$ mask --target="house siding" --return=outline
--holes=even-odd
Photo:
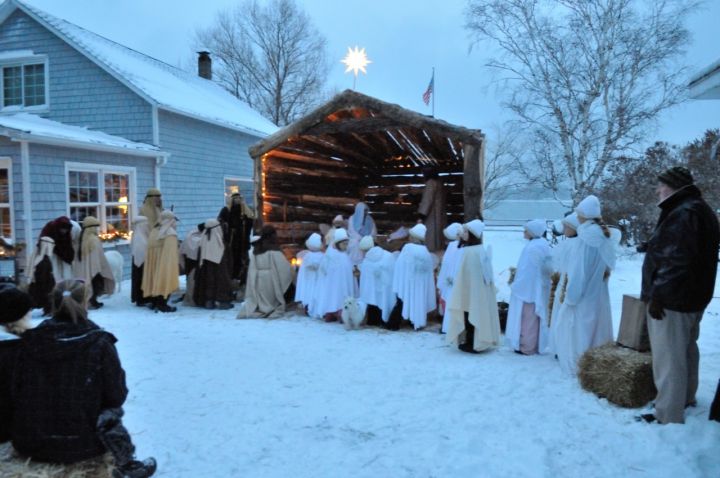
[[[86,57],[20,10],[16,10],[0,26],[0,50],[32,50],[35,54],[48,55],[49,94],[49,110],[37,113],[49,119],[76,126],[84,126],[139,142],[152,144],[152,109],[150,104]]]
[[[174,211],[180,219],[179,230],[181,240],[189,228],[210,218],[216,217],[224,204],[224,176],[253,177],[253,162],[248,153],[248,147],[260,139],[255,137],[161,110],[159,116],[160,147],[171,154],[167,164],[160,169],[160,180],[164,206],[168,208],[174,205]]]

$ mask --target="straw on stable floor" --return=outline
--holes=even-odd
[[[621,407],[632,408],[642,407],[654,398],[657,392],[654,384],[652,370],[652,358],[650,352],[643,353],[611,343],[600,347],[588,350],[580,359],[578,376],[582,387],[586,390],[594,393]]]
[[[109,454],[103,456],[69,465],[51,464],[35,462],[18,454],[9,443],[0,444],[0,478],[112,478],[112,459]]]

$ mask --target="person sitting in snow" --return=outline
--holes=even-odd
[[[491,253],[483,247],[482,240],[485,224],[477,218],[464,225],[463,229],[467,232],[467,241],[460,250],[463,251],[447,306],[450,318],[448,326],[447,339],[449,343],[458,345],[459,350],[470,353],[477,353],[496,346],[500,343],[500,325],[491,259]]]
[[[302,261],[298,273],[296,282],[295,301],[300,303],[304,307],[305,313],[311,317],[317,316],[316,310],[320,264],[324,255],[322,248],[322,237],[317,233],[312,233],[306,241],[307,252],[302,257]]]
[[[374,245],[373,236],[367,235],[361,239],[359,246],[360,250],[365,251],[365,257],[359,267],[360,272],[359,289],[359,299],[367,305],[367,325],[373,325],[380,326],[388,322],[390,314],[396,302],[397,298],[392,289],[395,261],[395,256],[387,250]]]
[[[346,230],[342,228],[337,228],[334,233],[331,246],[327,248],[320,266],[320,275],[317,292],[317,312],[327,322],[338,321],[346,298],[355,296],[355,279],[353,275],[353,266],[347,252],[349,238]]]
[[[425,328],[427,321],[427,315],[436,309],[436,294],[434,276],[434,265],[433,258],[424,243],[427,228],[422,224],[417,224],[409,230],[410,241],[405,245],[398,256],[395,264],[392,290],[397,296],[397,302],[389,320],[387,326],[390,330],[398,330],[402,319],[408,320],[412,323],[415,330]]]
[[[529,355],[544,353],[547,347],[547,339],[549,331],[547,319],[547,308],[549,301],[551,268],[551,249],[544,237],[547,227],[546,221],[541,218],[527,222],[524,228],[524,237],[528,242],[521,253],[511,288],[511,295],[508,310],[506,333],[506,340],[511,348],[518,353]]]
[[[464,230],[463,225],[457,223],[453,223],[445,228],[443,232],[448,242],[448,244],[442,259],[440,270],[437,279],[437,287],[443,309],[443,320],[441,329],[441,333],[447,333],[450,319],[450,315],[448,311],[447,305],[452,293],[455,278],[461,262],[464,248],[459,247],[462,234]]]
[[[101,241],[98,236],[100,223],[96,217],[86,216],[83,220],[75,269],[76,277],[84,279],[89,285],[91,295],[88,304],[91,309],[97,309],[105,305],[97,300],[99,296],[105,294],[112,295],[115,290],[115,282],[111,267],[104,253]]]
[[[273,226],[266,225],[262,228],[260,237],[255,240],[251,249],[245,295],[245,300],[241,306],[237,318],[257,317],[276,318],[284,313],[286,304],[291,301],[294,294],[292,287],[294,277],[292,267],[282,252],[277,242],[277,232]]]
[[[116,338],[89,320],[86,306],[87,290],[84,282],[77,280],[67,280],[58,283],[52,293],[52,318],[23,333],[13,381],[12,408],[12,442],[15,449],[36,461],[59,463],[73,463],[99,456],[109,451],[113,455],[116,471],[113,476],[139,478],[152,476],[157,466],[153,457],[142,461],[135,460],[134,449],[129,433],[122,424],[122,407],[128,392],[123,371],[115,346]]]
[[[13,284],[0,284],[0,322],[0,444],[11,439],[12,425],[12,409],[11,386],[21,343],[19,339],[24,332],[32,327],[29,320],[33,302],[32,296],[18,289]]]
[[[55,244],[53,239],[43,235],[38,241],[37,245],[30,258],[27,269],[30,273],[29,276],[30,280],[28,289],[28,293],[32,296],[35,308],[43,308],[43,315],[48,315],[50,311],[50,303],[49,296],[56,283],[53,267],[52,257]]]
[[[231,283],[232,254],[223,239],[223,226],[217,219],[209,219],[204,224],[204,231],[201,237],[199,247],[199,257],[194,279],[193,302],[199,306],[209,309],[217,309],[226,310],[232,308],[233,293]]]
[[[615,264],[615,245],[609,229],[602,222],[600,202],[596,197],[591,195],[581,201],[575,210],[580,225],[577,230],[578,238],[567,271],[567,276],[558,287],[561,288],[558,321],[560,328],[556,333],[556,351],[561,367],[566,372],[573,375],[577,372],[577,361],[589,349],[603,345],[613,340],[612,320],[608,284],[609,275]]]

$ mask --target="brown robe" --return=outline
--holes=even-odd
[[[444,249],[444,239],[443,230],[446,224],[446,196],[442,178],[432,178],[427,181],[425,186],[420,204],[417,212],[425,217],[424,223],[427,228],[425,243],[430,252],[440,251]]]

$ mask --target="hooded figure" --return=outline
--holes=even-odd
[[[476,219],[464,225],[464,229],[469,232],[467,243],[461,249],[463,253],[448,303],[448,309],[450,317],[447,334],[448,343],[457,344],[460,350],[470,353],[480,352],[496,346],[500,343],[500,326],[490,249],[485,250],[482,244],[482,236],[485,226],[481,220]]]
[[[423,170],[423,175],[426,181],[421,201],[418,207],[418,215],[420,220],[424,223],[427,228],[425,243],[430,252],[434,252],[442,250],[444,242],[443,239],[443,229],[446,223],[446,195],[443,182],[440,178],[437,169],[433,167],[425,167]]]
[[[348,253],[354,266],[357,266],[363,261],[363,251],[360,250],[359,245],[360,240],[365,236],[369,236],[374,239],[377,234],[377,230],[374,221],[370,215],[369,207],[363,202],[358,202],[355,207],[355,211],[348,221],[348,234],[349,236]]]
[[[461,236],[463,232],[463,226],[458,223],[453,223],[446,227],[443,232],[446,238],[449,241],[445,252],[443,256],[440,270],[437,279],[437,286],[443,307],[443,319],[441,333],[447,333],[450,319],[449,311],[447,305],[452,293],[455,278],[461,262],[463,253],[465,249],[459,247]]]
[[[366,251],[363,261],[359,266],[360,272],[359,299],[367,305],[368,325],[381,325],[388,322],[390,314],[396,302],[397,298],[392,289],[395,263],[395,256],[387,250],[375,245],[372,236],[367,235],[359,242],[360,249]]]
[[[152,228],[148,239],[148,248],[143,272],[142,287],[144,298],[152,300],[154,309],[164,312],[175,312],[176,308],[168,305],[167,300],[171,293],[178,289],[179,285],[178,245],[176,228],[176,220],[174,214],[167,210],[161,213],[159,224]]]
[[[53,253],[51,257],[52,266],[55,281],[58,282],[64,279],[69,279],[74,277],[74,272],[73,265],[76,258],[77,243],[74,244],[73,233],[75,230],[77,238],[79,235],[79,227],[76,222],[72,221],[67,216],[61,216],[47,223],[43,228],[39,237],[50,237],[54,242]]]
[[[186,274],[186,289],[183,301],[183,305],[194,306],[198,305],[194,301],[195,279],[199,257],[200,245],[205,227],[205,223],[200,223],[189,231],[182,243],[179,250],[181,261],[183,261],[185,276]]]
[[[17,360],[21,345],[19,338],[25,331],[31,327],[29,319],[33,304],[33,300],[30,295],[18,289],[13,284],[0,284],[0,322],[0,444],[11,438],[12,426],[12,402],[11,387],[13,376],[17,366]]]
[[[201,236],[199,247],[198,265],[195,274],[195,281],[193,295],[193,300],[196,305],[211,309],[217,308],[225,310],[232,308],[233,295],[231,286],[230,269],[231,255],[223,240],[223,230],[222,225],[218,220],[210,219],[205,222],[204,231]]]
[[[554,338],[554,347],[562,369],[573,376],[577,371],[577,361],[588,349],[603,345],[613,340],[612,320],[608,284],[610,272],[614,267],[616,258],[615,245],[610,233],[602,223],[600,203],[596,196],[589,196],[578,204],[576,211],[579,223],[576,242],[571,252],[571,258],[566,266],[567,270],[566,275],[558,286],[560,303],[553,306],[559,307],[557,319],[558,325]]]
[[[353,274],[353,267],[347,252],[347,247],[349,238],[345,229],[339,227],[333,234],[333,242],[326,250],[320,265],[320,274],[317,291],[317,314],[329,322],[339,320],[339,315],[346,298],[355,296],[355,288],[356,284]]]
[[[436,309],[436,294],[434,276],[434,265],[432,256],[424,244],[427,230],[424,224],[417,224],[409,230],[410,242],[404,245],[397,258],[394,270],[392,291],[396,294],[398,299],[387,327],[394,331],[399,328],[400,318],[411,321],[416,331],[426,326],[428,313]]]
[[[27,269],[30,273],[30,280],[28,292],[33,297],[34,307],[43,309],[43,315],[48,315],[50,311],[50,300],[49,296],[55,285],[55,280],[53,268],[53,259],[55,243],[53,239],[43,235],[39,240],[37,245],[30,259]]]
[[[305,243],[308,252],[303,254],[297,277],[297,282],[295,294],[295,301],[301,303],[304,307],[307,314],[312,317],[317,317],[317,299],[319,275],[319,268],[324,255],[322,248],[322,237],[317,233],[312,233]]]
[[[524,236],[528,241],[519,258],[514,280],[511,286],[511,295],[508,310],[507,325],[505,335],[507,343],[514,351],[527,355],[546,352],[549,329],[547,311],[549,300],[552,266],[551,261],[551,249],[544,237],[547,227],[547,222],[541,218],[527,222],[524,229]]]
[[[227,199],[227,205],[219,212],[218,219],[223,225],[225,234],[224,239],[226,245],[229,249],[229,257],[231,268],[230,274],[232,279],[239,280],[241,288],[245,285],[249,260],[248,252],[250,248],[250,237],[255,217],[255,212],[246,204],[243,196],[239,193],[234,193]]]
[[[295,294],[291,287],[294,279],[292,268],[277,244],[277,234],[274,227],[267,225],[262,228],[260,237],[255,243],[251,251],[245,297],[237,318],[258,317],[273,318],[282,315],[286,303],[290,301]]]
[[[156,188],[150,188],[147,192],[140,210],[140,215],[146,217],[147,217],[150,228],[154,227],[159,223],[161,214],[163,210],[162,207],[162,195],[160,190]]]
[[[148,219],[144,216],[137,216],[133,221],[133,230],[131,238],[131,253],[132,257],[131,276],[131,301],[138,306],[146,306],[146,301],[142,291],[142,281],[143,271],[148,245],[148,241],[150,230]]]
[[[84,279],[86,283],[90,285],[90,298],[88,302],[89,309],[96,309],[105,305],[97,301],[97,297],[104,294],[112,295],[116,287],[112,270],[105,256],[101,241],[98,236],[100,223],[94,216],[87,216],[83,219],[75,270],[76,277]]]
[[[324,240],[326,248],[335,247],[334,235],[336,230],[345,228],[345,218],[339,214],[333,218],[331,227],[324,233]],[[321,225],[321,229],[323,227],[327,225]]]

